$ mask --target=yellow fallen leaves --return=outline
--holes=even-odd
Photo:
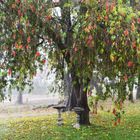
[[[73,113],[64,113],[63,112],[62,117],[64,121],[64,125],[60,127],[57,126],[57,113],[56,115],[46,116],[32,117],[15,119],[8,122],[7,123],[6,127],[8,127],[7,131],[8,130],[2,140],[67,140],[93,140],[93,138],[98,140],[99,139],[114,139],[119,138],[119,140],[127,139],[130,138],[132,139],[134,135],[132,135],[133,133],[137,137],[139,136],[140,128],[140,115],[139,117],[140,111],[140,104],[136,105],[127,106],[126,111],[128,114],[123,116],[122,123],[122,124],[116,127],[115,128],[112,124],[113,115],[109,113],[102,110],[99,110],[97,115],[91,116],[91,121],[93,125],[89,126],[83,126],[79,129],[78,130],[73,128],[72,123],[73,125],[76,121],[76,115]],[[134,111],[136,111],[136,114],[134,114]],[[0,129],[1,131],[1,126]],[[121,133],[122,135],[119,134]]]
[[[112,54],[110,55],[110,59],[113,63],[116,59],[116,58],[114,54]]]

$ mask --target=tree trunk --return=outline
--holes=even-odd
[[[74,94],[72,93],[75,93],[71,91],[73,91],[72,85],[72,81],[70,72],[68,72],[64,74],[64,92],[66,107],[65,111],[72,110],[73,106],[74,108],[76,104],[76,98]]]
[[[130,100],[133,104],[134,103],[133,94],[133,92],[131,92],[129,96],[129,102]]]
[[[140,99],[140,77],[139,75],[138,82],[137,91],[136,95],[136,99]]]
[[[140,99],[140,86],[138,86],[136,95],[136,99]]]
[[[84,110],[81,115],[80,118],[80,124],[87,125],[91,124],[90,123],[89,118],[89,112],[90,110],[88,106],[87,95],[87,94],[88,93],[84,92],[79,93],[81,94],[81,99],[80,100],[78,99],[80,102],[79,106],[83,108],[84,108]]]
[[[87,93],[79,90],[79,87],[75,86],[73,86],[72,89],[72,91],[67,101],[66,110],[71,110],[75,107],[80,107],[84,109],[84,110],[80,116],[80,124],[83,125],[88,125],[90,124],[89,117],[89,110],[90,112],[88,105],[87,97]]]
[[[23,100],[22,93],[20,90],[17,97],[17,99],[16,103],[20,105],[23,104]]]
[[[73,77],[72,75],[72,80],[77,83],[73,84],[71,96],[70,101],[70,108],[73,109],[75,107],[80,107],[84,109],[85,110],[81,113],[80,118],[80,124],[83,125],[88,125],[90,124],[89,117],[89,112],[90,110],[88,106],[87,94],[87,90],[88,89],[84,90],[84,86],[82,82],[81,84],[79,81],[79,78],[77,77]]]
[[[136,3],[135,0],[130,0],[130,6],[134,7]]]
[[[130,89],[130,94],[128,100],[129,98],[129,102],[130,100],[133,104],[134,102],[133,93],[134,85],[135,84],[131,85],[132,86],[128,88],[130,88],[129,91]]]

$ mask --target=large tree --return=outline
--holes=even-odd
[[[23,89],[27,83],[30,85],[30,80],[35,75],[38,68],[42,69],[42,67],[46,60],[46,54],[47,56],[47,60],[52,67],[56,69],[58,78],[65,79],[65,75],[67,74],[71,84],[71,104],[70,102],[71,108],[78,106],[84,108],[84,110],[80,117],[80,124],[89,124],[89,109],[87,101],[87,92],[89,91],[91,78],[94,70],[98,71],[103,80],[106,76],[111,80],[115,80],[115,84],[106,84],[106,89],[105,96],[111,96],[115,94],[117,98],[116,101],[124,101],[127,94],[127,88],[123,88],[128,86],[130,91],[138,75],[140,59],[139,61],[140,54],[139,46],[140,40],[139,30],[140,20],[139,15],[130,8],[127,7],[120,2],[116,4],[115,2],[112,3],[93,0],[82,1],[58,0],[4,0],[6,1],[1,0],[0,7],[0,15],[1,45],[0,49],[1,57],[1,89],[5,87],[6,85],[15,86]]]

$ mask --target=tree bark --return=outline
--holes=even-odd
[[[136,3],[135,0],[130,0],[130,6],[134,7]]]
[[[133,104],[134,103],[133,94],[133,92],[131,92],[129,96],[129,102],[130,100]]]
[[[17,99],[16,103],[20,105],[24,104],[23,103],[23,99],[22,92],[20,90],[17,97]]]
[[[76,98],[74,94],[71,93],[73,93],[72,90],[72,81],[70,72],[66,72],[68,73],[64,73],[64,92],[66,107],[65,111],[73,110],[71,109],[75,106],[76,102]]]
[[[68,95],[69,93],[67,100],[66,106],[66,110],[71,110],[75,107],[80,107],[84,109],[85,110],[81,113],[80,118],[80,124],[83,125],[88,125],[90,124],[89,117],[89,110],[90,112],[88,105],[87,95],[86,91],[83,91],[83,85],[81,84],[77,84],[72,86],[72,90],[70,91],[69,91]]]
[[[136,96],[136,99],[140,99],[140,75],[138,79],[138,84]]]
[[[140,86],[138,86],[136,95],[136,99],[140,99]]]
[[[90,110],[88,104],[87,93],[87,89],[84,87],[88,86],[89,82],[86,83],[86,85],[81,82],[83,80],[78,77],[74,75],[76,74],[72,74],[72,82],[76,83],[72,85],[73,87],[72,86],[71,102],[70,107],[71,109],[75,107],[80,107],[84,109],[85,110],[81,113],[80,118],[80,124],[83,125],[89,125],[90,123],[89,116],[89,112]]]
[[[129,102],[130,100],[133,104],[134,103],[133,92],[134,84],[132,84],[130,88],[129,86],[130,90],[129,88],[130,92],[130,94],[128,100],[129,98]]]
[[[88,106],[87,95],[87,93],[85,92],[80,92],[81,96],[80,101],[81,103],[78,105],[83,108],[84,108],[84,110],[80,116],[80,124],[85,125],[89,125],[90,124],[89,117],[89,112],[90,110]],[[79,99],[78,98],[78,100],[79,100]]]

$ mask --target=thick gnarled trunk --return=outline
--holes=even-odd
[[[73,84],[72,88],[72,92],[70,98],[70,109],[73,109],[75,107],[80,107],[84,109],[85,110],[81,113],[80,118],[80,124],[84,125],[88,125],[90,124],[89,117],[89,112],[90,110],[88,106],[87,91],[83,84],[84,83],[80,83],[78,78],[72,77],[74,78],[72,78],[75,83],[76,84]]]
[[[81,94],[81,97],[79,101],[80,101],[80,102],[79,106],[83,108],[84,110],[82,113],[80,117],[80,124],[87,125],[91,124],[90,123],[89,118],[89,110],[90,112],[88,105],[87,97],[87,93],[83,92],[79,93]]]
[[[88,105],[87,96],[86,92],[83,92],[79,91],[79,89],[78,88],[74,86],[72,89],[72,91],[67,101],[67,109],[65,110],[71,110],[75,107],[80,107],[84,109],[84,110],[80,116],[80,124],[87,125],[91,124],[90,123],[89,118],[89,110],[90,112]],[[78,93],[80,96],[77,96]]]

